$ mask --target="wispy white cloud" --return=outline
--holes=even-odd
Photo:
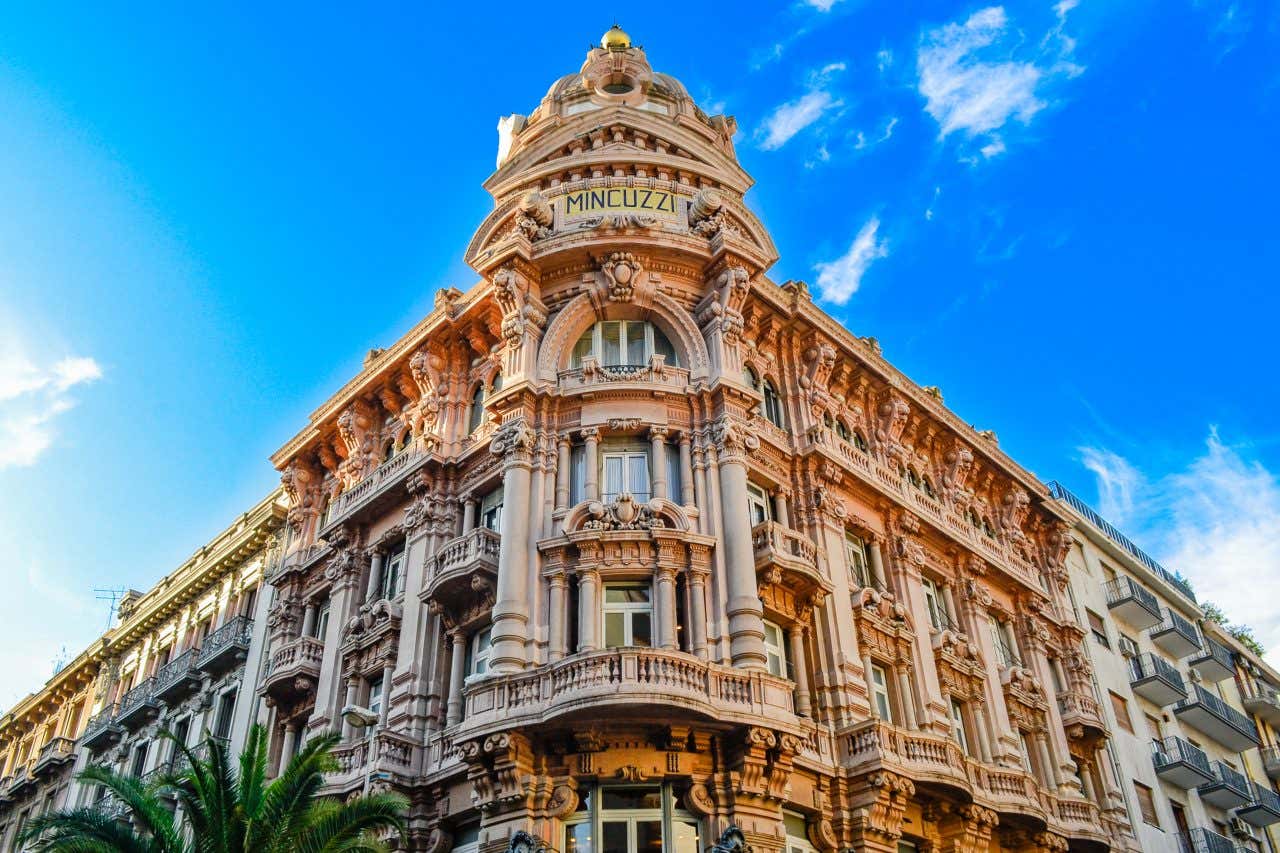
[[[882,74],[890,68],[894,62],[894,56],[893,51],[887,48],[883,48],[876,53],[877,70]]]
[[[859,289],[863,276],[874,261],[889,256],[888,242],[877,237],[880,224],[879,218],[873,215],[859,231],[845,255],[828,262],[820,262],[813,267],[818,274],[817,286],[823,299],[842,306]]]
[[[0,468],[32,466],[52,444],[56,435],[55,420],[75,405],[71,391],[79,386],[95,381],[102,376],[101,368],[94,359],[80,356],[59,358],[41,363],[31,356],[15,334],[7,334],[0,350]]]
[[[1273,606],[1280,597],[1280,480],[1257,459],[1249,458],[1249,447],[1234,447],[1223,441],[1216,428],[1211,428],[1202,453],[1171,472],[1149,478],[1122,456],[1103,448],[1085,448],[1081,460],[1097,477],[1100,509],[1113,522],[1130,529],[1139,540],[1149,542],[1156,556],[1169,568],[1181,571],[1189,577],[1201,597],[1216,602],[1233,622],[1250,625],[1267,651],[1269,662],[1280,666],[1280,612]]]
[[[1022,35],[1012,27],[1002,5],[980,9],[962,23],[953,22],[924,32],[917,55],[917,89],[925,101],[925,111],[938,123],[940,140],[959,132],[967,139],[989,136],[1014,121],[1026,124],[1049,104],[1046,88],[1049,82],[1079,74],[1083,69],[1069,59],[1075,44],[1063,32],[1064,21],[1077,0],[1062,0],[1054,8],[1056,20],[1034,55],[1019,57],[1025,43]],[[1004,142],[996,136],[983,144],[981,151],[984,160],[1004,151]]]
[[[843,0],[805,0],[805,5],[824,13],[829,11],[838,3]]]
[[[842,106],[843,102],[829,91],[829,85],[835,75],[845,70],[845,63],[832,63],[809,75],[808,90],[803,96],[780,105],[773,110],[757,133],[761,140],[759,144],[763,150],[778,150],[801,131],[818,121],[827,113]]]

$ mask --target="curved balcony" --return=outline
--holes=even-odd
[[[73,762],[75,758],[75,743],[72,739],[64,737],[54,737],[41,750],[32,768],[33,775],[39,777],[54,770],[59,767]]]
[[[1058,694],[1058,703],[1064,727],[1071,737],[1081,736],[1087,739],[1106,738],[1108,733],[1098,702],[1091,696],[1075,692],[1063,692]]]
[[[237,616],[226,623],[212,633],[205,639],[196,663],[202,671],[212,674],[220,673],[246,660],[252,636],[253,621],[243,616]]]
[[[492,728],[527,725],[579,715],[616,717],[620,713],[657,720],[671,719],[677,709],[697,717],[725,722],[758,723],[763,717],[775,725],[799,727],[793,704],[793,682],[764,672],[739,669],[702,661],[688,654],[652,648],[622,647],[579,653],[534,671],[490,676],[464,686],[465,715],[455,740]]]
[[[89,720],[81,737],[81,742],[88,748],[98,752],[119,740],[123,734],[123,729],[115,721],[116,705],[112,704],[107,706],[95,716]]]
[[[427,600],[437,601],[447,608],[464,609],[474,595],[473,581],[477,578],[486,578],[491,581],[496,581],[498,561],[501,542],[500,534],[485,527],[478,527],[450,541],[428,559],[425,565],[422,597]]]
[[[604,392],[609,394],[640,391],[655,396],[663,396],[668,394],[683,395],[688,390],[690,373],[688,369],[665,364],[664,355],[655,355],[645,364],[604,365],[593,358],[583,358],[583,367],[558,372],[558,385],[562,394],[578,394],[589,396]]]
[[[148,678],[121,697],[116,714],[116,723],[128,731],[137,728],[159,715],[159,703],[154,694],[154,678]]]
[[[817,564],[818,548],[808,536],[774,521],[765,521],[751,529],[752,544],[758,579],[761,586],[778,585],[799,599],[816,593],[829,591],[830,585],[819,573]]]
[[[159,701],[170,704],[180,700],[200,687],[202,680],[202,673],[196,665],[200,650],[193,648],[183,653],[160,669],[154,678],[154,695]]]
[[[278,704],[287,705],[313,691],[318,682],[323,657],[324,645],[320,639],[302,636],[280,646],[272,651],[259,691],[262,695],[271,697]]]
[[[326,776],[325,787],[330,792],[347,790],[352,786],[362,784],[368,775],[380,778],[394,777],[406,782],[421,773],[422,747],[404,734],[382,730],[369,737],[363,737],[342,743],[335,747],[332,753],[339,768]],[[368,765],[372,759],[373,767]]]

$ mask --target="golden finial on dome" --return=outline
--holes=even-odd
[[[603,49],[610,50],[628,50],[632,45],[630,36],[615,23],[601,38],[600,44]]]

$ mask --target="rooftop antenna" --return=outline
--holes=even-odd
[[[126,591],[126,587],[119,587],[117,588],[94,588],[95,596],[96,600],[108,601],[109,603],[106,625],[106,629],[109,630],[116,611],[117,605],[119,601],[124,595]]]

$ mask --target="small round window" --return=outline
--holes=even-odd
[[[616,82],[612,82],[603,86],[603,92],[610,94],[619,95],[626,94],[632,91],[635,87],[628,81],[623,80]]]

